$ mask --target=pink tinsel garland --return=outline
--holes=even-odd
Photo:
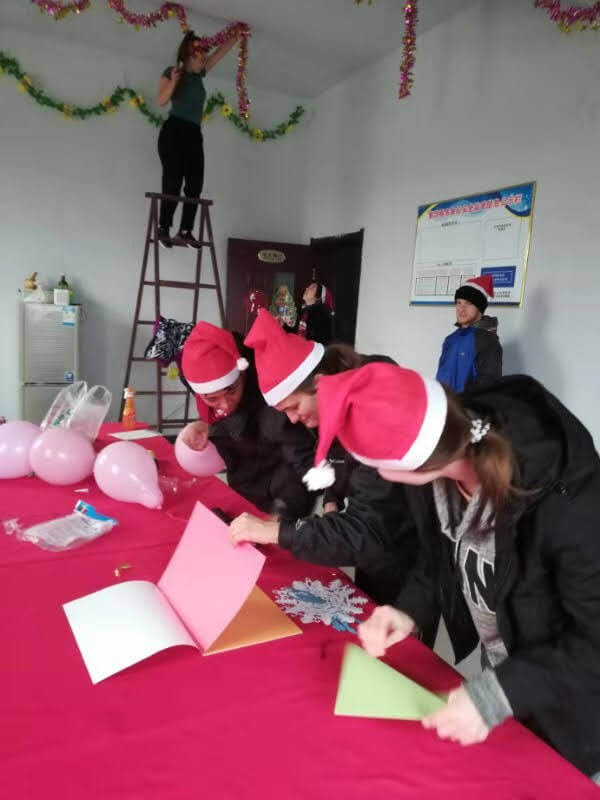
[[[56,19],[60,19],[70,13],[79,13],[88,8],[90,4],[90,0],[75,0],[72,2],[64,3],[51,0],[32,0],[40,9]]]
[[[250,29],[247,24],[239,21],[231,23],[225,28],[213,36],[197,37],[194,47],[201,52],[205,52],[222,45],[230,39],[237,36],[239,40],[239,48],[236,75],[236,90],[238,98],[238,114],[245,119],[249,118],[249,101],[246,83],[248,56],[248,39],[250,35]]]
[[[535,0],[535,7],[545,10],[552,21],[556,23],[561,30],[569,32],[572,27],[578,26],[584,29],[591,27],[595,29],[600,28],[600,2],[596,2],[591,5],[583,6],[571,5],[563,9],[562,4],[559,0]]]
[[[233,37],[239,37],[239,48],[236,73],[236,90],[238,98],[238,113],[244,120],[249,118],[249,100],[246,83],[248,59],[248,39],[250,35],[250,28],[245,22],[232,22],[225,28],[213,36],[197,37],[195,47],[199,52],[206,52],[222,45]],[[158,23],[174,17],[178,19],[182,31],[188,31],[187,15],[184,7],[174,2],[164,2],[158,10],[147,14],[135,13],[128,10],[123,0],[107,0],[108,6],[119,15],[121,20],[137,28],[154,28]],[[71,13],[78,13],[90,7],[90,0],[77,0],[67,3],[57,2],[53,0],[32,0],[38,7],[56,19],[60,19]]]
[[[147,14],[135,13],[131,12],[127,9],[123,0],[108,0],[109,7],[119,14],[121,20],[133,26],[142,27],[155,27],[158,22],[162,22],[172,17],[177,17],[181,28],[184,32],[187,31],[187,19],[185,10],[180,4],[173,2],[166,2],[162,4],[158,10]]]
[[[401,99],[410,95],[413,82],[413,76],[412,72],[415,62],[417,11],[417,0],[406,0],[404,6],[404,18],[405,26],[403,40],[403,55],[400,67],[400,78],[398,94],[398,98]]]

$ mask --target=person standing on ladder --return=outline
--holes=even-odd
[[[162,194],[179,195],[185,178],[185,197],[200,198],[204,177],[204,155],[201,125],[206,95],[203,78],[229,51],[238,39],[234,35],[210,54],[199,48],[201,40],[190,30],[184,37],[178,49],[176,66],[165,69],[161,77],[157,99],[158,105],[164,106],[171,101],[171,112],[161,128],[158,140],[158,151],[162,166]],[[198,246],[192,231],[196,210],[196,203],[184,203],[179,234],[172,240],[169,233],[177,203],[163,200],[161,204],[158,235],[160,243],[169,249],[174,244]]]

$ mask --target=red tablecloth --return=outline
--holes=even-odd
[[[343,645],[351,636],[319,623],[303,625],[304,635],[205,658],[189,647],[167,650],[93,687],[61,607],[63,603],[116,582],[114,567],[127,562],[133,567],[120,578],[158,580],[185,525],[186,516],[196,499],[236,514],[249,505],[216,478],[203,480],[167,499],[161,512],[110,500],[87,480],[88,493],[48,486],[33,478],[0,482],[0,520],[20,516],[25,523],[69,512],[80,497],[120,520],[117,529],[80,549],[51,554],[0,532],[1,670],[0,792],[9,800],[109,800],[177,800],[340,799],[447,798],[501,800],[599,797],[597,787],[516,722],[510,721],[493,732],[484,744],[466,748],[442,741],[416,723],[334,717],[333,710]],[[443,691],[457,684],[457,674],[413,638],[392,649],[388,662],[430,688]],[[268,559],[259,583],[266,592],[306,577],[329,582],[340,573],[299,562],[275,548],[268,548]],[[142,445],[154,451],[164,473],[183,475],[172,462],[172,448],[164,439],[144,439]]]

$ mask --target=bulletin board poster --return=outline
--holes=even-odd
[[[500,189],[420,206],[418,212],[410,300],[410,304],[453,304],[455,290],[468,278],[488,274],[492,276],[494,284],[494,304],[521,305],[523,295],[531,232],[536,182],[529,182]]]

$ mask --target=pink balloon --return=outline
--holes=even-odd
[[[199,451],[191,448],[184,442],[180,433],[177,438],[175,444],[175,456],[180,466],[189,473],[196,476],[208,476],[213,475],[226,469],[226,466],[214,444],[212,442],[208,442],[205,448]]]
[[[32,469],[37,476],[48,483],[58,485],[70,485],[81,481],[86,478],[92,473],[95,456],[94,448],[88,438],[84,435],[66,428],[57,427],[47,429],[39,435],[32,445],[29,455]]]
[[[29,454],[32,443],[40,434],[40,427],[32,423],[18,420],[0,425],[0,478],[7,479],[23,477],[32,472]]]
[[[97,455],[94,467],[94,476],[99,487],[104,493],[116,500],[128,502],[137,502],[149,508],[161,508],[163,501],[163,496],[158,484],[158,474],[153,457],[148,451],[133,442],[123,441],[108,445]]]

